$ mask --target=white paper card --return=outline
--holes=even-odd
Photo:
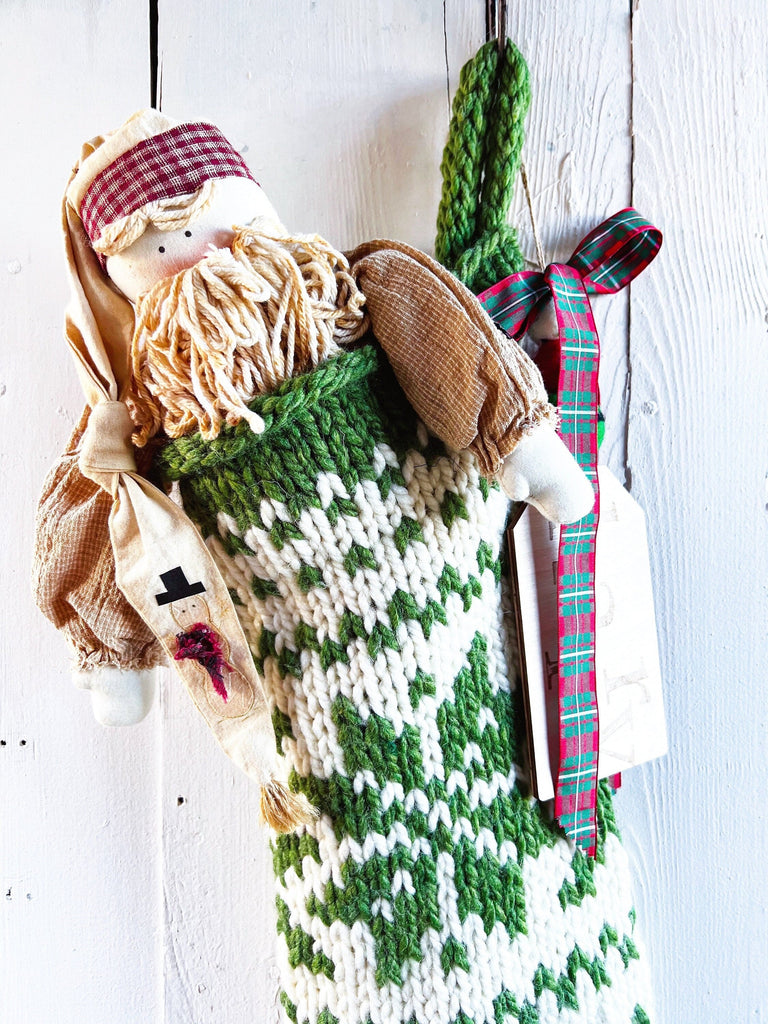
[[[596,546],[596,680],[600,725],[598,774],[601,779],[667,753],[667,743],[661,680],[644,512],[606,467],[599,468],[601,507]],[[559,529],[529,507],[513,528],[511,550],[512,576],[527,721],[533,792],[542,800],[552,799],[559,754],[558,723],[557,656],[558,649],[556,588]]]

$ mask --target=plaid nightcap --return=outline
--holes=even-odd
[[[193,193],[208,180],[229,177],[243,177],[254,180],[244,161],[216,127],[207,123],[198,122],[179,125],[143,141],[121,155],[93,180],[82,201],[80,215],[91,242],[97,242],[106,226],[125,217],[151,201]]]

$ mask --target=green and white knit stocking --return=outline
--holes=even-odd
[[[503,494],[480,476],[472,455],[448,451],[417,422],[376,345],[344,353],[252,404],[268,425],[259,436],[242,424],[211,443],[192,436],[171,443],[158,454],[157,467],[167,480],[179,480],[186,510],[202,529],[232,593],[271,700],[278,748],[289,762],[292,786],[307,795],[322,815],[305,830],[273,839],[285,1014],[295,1024],[498,1024],[505,1022],[644,1024],[647,977],[632,937],[634,922],[626,860],[614,824],[610,793],[601,788],[599,856],[588,860],[563,838],[539,805],[523,796],[516,780],[518,710],[507,635],[500,550],[509,505]]]

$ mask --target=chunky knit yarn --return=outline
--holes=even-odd
[[[634,923],[626,861],[615,827],[608,789],[601,789],[599,855],[589,860],[564,839],[540,805],[524,796],[517,781],[518,710],[505,627],[500,544],[509,506],[501,491],[481,478],[472,455],[447,450],[416,420],[377,346],[369,345],[336,357],[252,405],[267,424],[260,436],[242,425],[207,443],[197,436],[175,440],[158,454],[157,467],[166,480],[178,480],[186,510],[201,528],[229,586],[272,702],[277,747],[289,762],[292,787],[306,794],[321,813],[316,823],[272,840],[283,963],[281,996],[286,1018],[296,1024],[487,1024],[579,1021],[588,1024],[643,1024],[646,977],[633,937]]]
[[[515,231],[506,221],[524,140],[524,122],[531,99],[528,67],[518,49],[509,39],[500,53],[496,39],[484,45],[461,69],[459,83],[454,99],[448,137],[441,163],[443,186],[438,213],[435,257],[474,292],[480,292],[523,267],[524,262]]]

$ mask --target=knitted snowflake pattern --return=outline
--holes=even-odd
[[[277,747],[290,764],[291,783],[322,812],[316,824],[273,840],[285,1018],[296,1024],[647,1024],[647,973],[633,937],[634,917],[626,858],[616,831],[609,791],[601,786],[599,855],[589,860],[566,841],[537,803],[524,797],[516,781],[517,707],[504,610],[500,547],[509,505],[500,490],[480,477],[472,455],[447,451],[417,422],[376,345],[343,354],[253,404],[268,426],[260,436],[241,426],[208,443],[195,436],[171,443],[157,457],[163,478],[180,480],[185,509],[201,528],[226,579],[271,699]]]

